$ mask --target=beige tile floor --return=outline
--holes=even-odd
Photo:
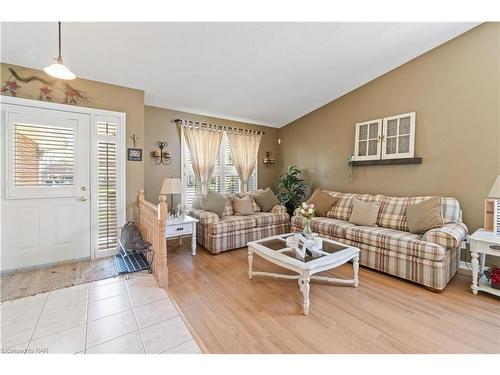
[[[164,290],[159,288],[154,278],[147,273],[136,273],[127,278],[121,276],[61,289],[15,300],[1,303],[0,346],[3,353],[83,353],[92,354],[105,353],[112,354],[155,353],[196,354],[201,352],[175,307]]]

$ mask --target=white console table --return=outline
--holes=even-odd
[[[486,255],[500,257],[500,235],[498,235],[493,232],[482,229],[477,229],[470,237],[470,248],[472,260],[472,283],[471,288],[474,295],[481,291],[487,292],[495,295],[500,296],[500,290],[492,288],[487,281],[485,276],[483,275]]]
[[[196,254],[196,243],[197,245],[196,236],[196,225],[198,222],[198,220],[192,217],[186,215],[184,218],[168,218],[167,223],[167,228],[166,239],[178,238],[180,244],[183,236],[191,235],[191,243],[192,255],[195,256]]]

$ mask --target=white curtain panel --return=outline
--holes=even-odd
[[[212,176],[220,149],[223,133],[221,130],[212,127],[206,128],[193,127],[188,125],[183,125],[185,138],[190,151],[192,165],[197,182],[201,188],[201,192],[203,196],[207,196],[209,181]]]
[[[258,132],[246,130],[242,132],[234,131],[229,131],[227,133],[236,170],[240,178],[242,192],[245,193],[248,191],[248,181],[255,167],[256,161],[257,163],[258,152],[262,136],[262,133]]]

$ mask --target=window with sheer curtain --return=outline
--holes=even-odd
[[[227,135],[225,131],[221,143],[221,147],[212,178],[210,180],[209,188],[215,191],[220,192],[236,193],[240,192],[240,180],[233,161]],[[182,137],[184,158],[183,168],[184,192],[184,203],[188,209],[197,193],[196,181],[191,162],[189,148],[186,143],[184,137]],[[249,191],[257,190],[257,166],[256,166],[249,181]]]

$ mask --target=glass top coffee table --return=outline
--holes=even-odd
[[[299,288],[303,295],[303,309],[304,315],[308,315],[310,300],[309,302],[310,280],[319,280],[327,282],[351,285],[358,288],[359,282],[358,272],[359,270],[359,255],[360,249],[333,240],[322,238],[322,251],[309,253],[302,259],[293,248],[287,246],[286,239],[295,235],[291,233],[269,237],[248,243],[248,274],[250,280],[254,276],[267,276],[277,278],[298,280]],[[253,258],[254,254],[258,255],[264,259],[272,263],[297,273],[296,275],[282,274],[267,272],[253,271]],[[353,259],[353,279],[342,279],[323,276],[314,276],[315,274],[332,269],[344,264]]]

